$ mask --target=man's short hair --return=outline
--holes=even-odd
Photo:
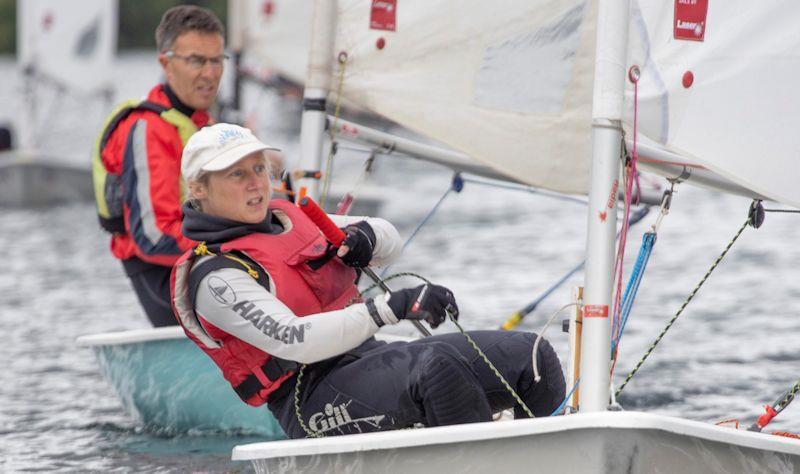
[[[211,11],[201,7],[190,5],[181,5],[169,9],[165,12],[155,33],[156,44],[159,52],[165,52],[171,49],[178,37],[183,34],[191,31],[195,31],[206,34],[218,34],[224,37],[224,26],[215,14]]]

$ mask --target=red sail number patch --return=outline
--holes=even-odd
[[[396,29],[396,18],[397,0],[372,0],[372,4],[370,18],[370,29],[380,30],[395,31]]]
[[[704,41],[706,26],[708,4],[708,0],[675,0],[674,27],[674,39],[697,41]]]

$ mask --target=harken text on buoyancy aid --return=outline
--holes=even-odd
[[[98,217],[102,228],[111,233],[125,233],[123,214],[123,193],[121,175],[109,173],[102,160],[102,153],[111,135],[122,121],[134,111],[148,111],[160,116],[162,120],[176,127],[181,140],[184,145],[198,129],[194,122],[187,116],[175,108],[169,108],[151,101],[134,99],[123,102],[109,115],[95,142],[92,155],[92,174]],[[182,187],[181,195],[185,195],[185,191]]]
[[[219,246],[219,252],[228,255],[240,253],[258,265],[258,275],[251,273],[263,285],[274,289],[276,297],[289,307],[297,316],[302,316],[341,309],[358,298],[358,291],[354,283],[357,273],[336,258],[328,258],[327,243],[317,227],[292,203],[282,200],[271,200],[270,208],[277,219],[281,221],[285,232],[278,234],[254,233],[237,238]],[[265,403],[269,394],[276,390],[284,380],[291,376],[295,363],[286,363],[210,324],[194,311],[194,294],[189,281],[197,281],[205,275],[191,274],[197,252],[188,250],[178,261],[173,269],[171,283],[173,309],[188,336],[214,360],[239,396],[250,405],[259,406]],[[271,325],[269,329],[275,339],[302,343],[302,326],[294,331],[285,327],[279,327],[269,316],[252,309],[246,301],[232,302],[232,317],[243,317],[258,325]],[[265,283],[261,277],[263,271],[268,272],[270,283]]]

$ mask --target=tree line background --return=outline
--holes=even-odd
[[[171,7],[182,4],[192,4],[207,8],[215,12],[223,24],[227,24],[227,0],[196,0],[190,1],[168,0],[119,0],[119,28],[118,49],[155,49],[154,32],[164,12]],[[0,54],[14,54],[16,49],[16,5],[20,0],[0,0]],[[80,0],[61,0],[75,2],[76,8],[80,8]]]

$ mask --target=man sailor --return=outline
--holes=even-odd
[[[157,327],[176,324],[169,302],[169,275],[172,266],[182,252],[193,246],[194,242],[180,233],[181,207],[185,192],[180,172],[180,160],[185,143],[196,130],[212,122],[208,110],[215,102],[224,64],[224,26],[210,10],[182,4],[165,12],[155,33],[159,62],[166,80],[152,88],[144,101],[130,101],[122,105],[112,114],[96,142],[94,157],[95,192],[102,227],[111,233],[111,252],[122,264],[152,325]]]

